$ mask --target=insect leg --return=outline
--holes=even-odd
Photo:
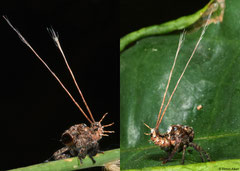
[[[202,153],[204,153],[204,154],[209,162],[210,160],[211,162],[211,159],[207,152],[202,149],[201,147],[194,143],[191,144],[193,144],[197,147],[196,148],[198,148],[197,152],[198,150]],[[195,147],[193,148],[195,149]],[[192,145],[192,147],[193,147],[193,146]],[[202,156],[202,155],[201,154],[201,156]]]
[[[210,159],[206,152],[198,145],[194,143],[190,142],[192,143],[189,143],[189,146],[193,147],[196,151],[198,151],[202,160],[203,163],[204,161],[204,159],[202,153],[203,151],[206,156],[208,161],[210,161]]]
[[[206,157],[208,161],[211,161],[211,159],[207,152],[205,152],[202,148],[202,151]]]
[[[69,149],[68,147],[64,147],[58,150],[47,160],[44,162],[48,162],[52,160],[57,160],[69,158],[72,156],[69,154],[68,155]]]
[[[171,160],[174,155],[177,151],[180,145],[181,144],[176,144],[176,145],[170,154],[167,159],[162,162],[164,164]]]
[[[92,157],[94,156],[89,155],[89,156],[93,163],[94,165],[96,162],[96,160]]]
[[[181,164],[184,164],[185,150],[186,152],[187,145],[184,145],[183,147],[182,160]]]
[[[98,155],[97,154],[97,153],[101,153],[100,149],[99,151],[99,146],[98,142],[96,142],[94,143],[92,148],[88,150],[88,155],[91,159],[94,164],[96,162],[93,157],[94,156]]]
[[[85,148],[80,148],[78,151],[78,155],[77,155],[79,159],[81,164],[83,163],[82,160],[83,159],[86,157],[87,153],[87,149]]]

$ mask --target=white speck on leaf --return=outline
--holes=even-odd
[[[154,48],[152,48],[153,53],[154,52],[158,51],[158,49]]]

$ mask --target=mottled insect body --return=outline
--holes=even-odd
[[[4,15],[3,17],[14,31],[17,33],[20,38],[32,51],[36,56],[44,65],[55,78],[66,92],[75,104],[91,125],[88,127],[85,123],[75,125],[71,127],[63,133],[60,140],[65,146],[55,152],[49,160],[53,159],[55,160],[64,159],[77,156],[80,160],[80,162],[88,155],[92,159],[93,163],[97,162],[92,158],[98,153],[103,153],[99,149],[98,141],[104,136],[108,136],[107,132],[108,133],[114,133],[114,131],[105,131],[104,128],[111,126],[115,123],[113,123],[106,125],[102,125],[101,123],[107,114],[107,113],[104,114],[100,121],[96,122],[89,108],[79,87],[76,80],[74,75],[70,67],[63,51],[61,45],[59,41],[58,34],[52,29],[48,29],[49,33],[50,33],[55,44],[61,53],[67,67],[71,75],[75,85],[89,114],[90,118],[88,116],[73,97],[71,94],[58,77],[50,68],[31,46],[21,34],[10,22]]]
[[[55,160],[68,158],[74,156],[78,156],[81,162],[86,156],[86,155],[90,153],[90,151],[96,151],[97,154],[98,150],[98,140],[94,140],[94,137],[93,137],[95,133],[92,128],[93,127],[89,127],[85,124],[79,124],[71,127],[63,133],[61,137],[61,141],[66,147],[61,148],[63,149],[63,150],[67,149],[66,150],[63,154],[59,153],[59,149],[58,151],[53,154],[53,157]],[[60,148],[60,150],[61,152],[62,150]],[[92,157],[91,155],[88,156]]]
[[[210,161],[211,160],[209,155],[199,146],[195,143],[193,143],[194,136],[194,132],[193,128],[188,126],[182,125],[173,125],[169,127],[167,132],[163,134],[162,134],[157,130],[154,129],[156,128],[151,128],[151,139],[154,143],[154,144],[158,146],[163,150],[169,153],[169,154],[168,158],[164,159],[163,160],[164,165],[166,162],[170,161],[176,152],[183,152],[182,157],[182,162],[180,163],[184,164],[184,157],[187,147],[192,147],[197,151],[198,151],[202,160],[203,161],[204,161],[203,152],[208,161]]]
[[[151,131],[153,135],[152,134],[151,139],[154,143],[156,145],[160,146],[162,150],[169,151],[173,148],[178,144],[181,143],[185,144],[193,141],[194,136],[194,132],[192,127],[181,125],[173,125],[169,127],[167,133],[162,134],[157,131]],[[180,141],[184,139],[184,143]]]
[[[95,160],[92,158],[99,152],[99,146],[98,142],[102,137],[104,132],[102,127],[100,123],[99,122],[99,126],[94,129],[94,126],[89,127],[85,124],[78,124],[71,127],[62,134],[61,138],[61,142],[66,146],[59,150],[54,153],[53,156],[54,160],[64,159],[69,157],[78,156],[81,162],[86,157],[87,153],[95,164]]]
[[[188,147],[192,147],[197,151],[198,151],[203,162],[204,160],[203,153],[209,162],[211,160],[208,154],[199,146],[195,143],[193,142],[194,136],[194,132],[192,127],[183,125],[173,125],[169,127],[167,132],[165,133],[160,133],[159,131],[159,127],[164,115],[177,88],[195,52],[204,34],[211,16],[211,14],[210,14],[201,34],[201,35],[193,51],[191,56],[188,61],[181,75],[178,80],[174,89],[163,111],[162,113],[162,111],[164,104],[166,96],[171,79],[172,75],[178,55],[184,39],[185,32],[182,33],[180,37],[178,46],[173,65],[169,75],[168,82],[165,91],[160,109],[157,120],[155,128],[151,128],[151,127],[144,123],[146,127],[147,127],[152,131],[149,133],[144,133],[151,136],[150,140],[156,145],[160,147],[164,151],[168,152],[168,157],[163,159],[163,164],[164,164],[171,160],[176,152],[182,152],[182,162],[180,163],[184,164],[184,160],[185,152]]]
[[[94,164],[95,162],[96,161],[92,158],[98,153],[102,153],[102,151],[99,151],[99,146],[98,141],[104,136],[109,136],[105,133],[114,133],[114,131],[104,131],[104,127],[112,126],[113,122],[112,124],[102,126],[101,123],[102,119],[105,117],[107,113],[106,113],[100,121],[101,122],[95,122],[89,127],[85,124],[78,124],[71,127],[63,133],[61,137],[61,142],[66,146],[61,149],[55,152],[52,157],[55,160],[63,159],[71,157],[78,156],[81,162],[88,154],[92,160]]]

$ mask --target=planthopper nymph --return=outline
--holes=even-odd
[[[21,34],[10,22],[4,15],[3,17],[7,22],[12,29],[17,33],[22,42],[28,46],[35,55],[43,64],[54,77],[69,96],[84,116],[89,122],[91,126],[87,126],[85,123],[77,124],[72,126],[63,133],[60,140],[63,143],[64,147],[56,151],[49,160],[55,160],[64,159],[77,156],[81,163],[84,158],[88,155],[91,159],[94,164],[96,162],[93,157],[98,153],[104,153],[99,150],[99,145],[98,141],[104,136],[108,136],[108,133],[114,133],[114,131],[108,131],[104,129],[113,125],[115,123],[105,124],[107,125],[102,125],[103,120],[107,114],[106,112],[99,121],[95,121],[92,113],[88,106],[82,93],[80,89],[73,73],[69,65],[61,46],[58,35],[53,29],[48,29],[49,33],[50,33],[55,44],[61,53],[69,72],[70,72],[71,76],[76,87],[88,112],[88,116],[82,108],[74,98],[69,91],[64,85],[59,78],[50,68],[47,64],[38,54]]]
[[[160,109],[155,127],[153,128],[144,123],[146,127],[150,129],[151,133],[145,133],[146,135],[150,135],[151,137],[151,141],[156,145],[160,147],[160,148],[168,153],[167,157],[163,159],[163,164],[167,163],[168,162],[172,159],[176,152],[182,152],[182,159],[181,163],[184,164],[184,158],[186,150],[188,147],[192,147],[197,151],[198,151],[201,158],[204,163],[204,156],[209,161],[211,160],[210,157],[200,146],[193,142],[194,138],[194,131],[192,127],[178,124],[169,126],[168,131],[165,133],[160,133],[159,128],[159,126],[167,109],[174,94],[187,68],[204,34],[209,23],[210,17],[211,17],[211,13],[210,13],[201,33],[200,37],[196,44],[194,49],[179,78],[170,96],[164,109],[163,108],[166,96],[168,90],[172,75],[179,52],[181,47],[184,40],[185,30],[180,36],[178,46],[173,64],[168,78],[168,82],[165,91]]]

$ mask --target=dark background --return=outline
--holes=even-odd
[[[105,129],[117,131],[116,133],[108,137],[104,137],[100,142],[100,149],[104,151],[112,149],[119,148],[119,31],[119,14],[117,1],[107,0],[86,0],[74,1],[70,0],[60,1],[53,0],[48,2],[36,0],[34,1],[8,1],[0,3],[0,15],[6,15],[12,23],[22,34],[39,54],[49,65],[62,81],[82,107],[84,106],[65,65],[60,53],[53,42],[46,29],[51,26],[59,33],[62,47],[88,104],[94,116],[95,120],[99,121],[105,112],[109,112],[102,124],[115,122],[114,126]],[[84,123],[89,124],[82,114],[54,78],[37,58],[33,54],[26,45],[21,42],[17,35],[7,24],[2,18],[0,18],[1,56],[0,68],[1,78],[1,122],[0,126],[1,134],[1,163],[0,170],[4,170],[14,168],[26,166],[43,162],[47,159],[57,150],[63,146],[59,141],[61,134],[72,125],[80,123]]]

